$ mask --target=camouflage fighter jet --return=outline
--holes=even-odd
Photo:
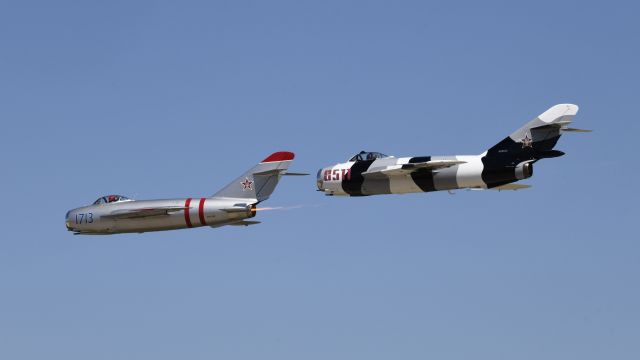
[[[540,159],[551,158],[565,155],[562,151],[553,149],[563,132],[586,132],[590,130],[581,130],[568,127],[578,110],[578,106],[571,104],[560,104],[552,107],[480,155],[444,156],[394,157],[375,152],[362,152],[354,156],[347,162],[320,169],[317,174],[317,188],[328,195],[365,196],[369,195],[440,191],[465,188],[478,189],[518,190],[530,187],[516,182],[533,176],[533,164]]]
[[[151,200],[136,201],[120,195],[110,195],[99,198],[91,205],[70,210],[66,215],[66,228],[76,234],[93,235],[170,230],[205,226],[218,227],[225,225],[252,225],[260,222],[246,219],[256,216],[257,204],[269,198],[282,175],[306,175],[286,172],[294,156],[292,152],[275,152],[211,197],[196,199],[189,198],[183,199]]]

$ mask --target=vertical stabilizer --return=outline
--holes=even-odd
[[[482,156],[483,167],[482,176],[483,181],[491,188],[532,176],[533,172],[533,163],[541,159],[562,156],[564,152],[554,149],[563,131],[576,130],[567,128],[578,111],[578,106],[571,104],[559,104],[552,107],[511,134],[485,152]]]
[[[522,152],[531,152],[528,150],[536,150],[530,154],[534,155],[535,151],[551,151],[561,136],[561,132],[567,129],[573,118],[578,112],[578,106],[573,104],[559,104],[552,107],[514,132],[497,144],[488,150],[488,153],[494,155],[503,154],[512,156]]]
[[[268,199],[274,190],[283,173],[285,173],[289,166],[295,155],[291,152],[281,151],[272,154],[229,184],[212,197],[223,198],[254,199],[258,202]]]

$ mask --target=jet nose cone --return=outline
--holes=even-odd
[[[322,168],[318,170],[317,175],[317,187],[319,191],[324,191],[323,186],[323,181],[322,174],[323,170]]]
[[[72,224],[71,219],[71,212],[72,212],[71,210],[67,212],[65,218],[65,225],[68,231],[73,231],[73,227],[70,225]]]

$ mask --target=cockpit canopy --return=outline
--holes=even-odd
[[[129,201],[133,201],[133,200],[124,196],[118,195],[108,195],[99,198],[93,203],[94,205],[111,203]]]
[[[389,157],[390,156],[377,152],[369,152],[361,151],[361,152],[352,157],[349,161],[359,161],[374,160],[376,159]]]

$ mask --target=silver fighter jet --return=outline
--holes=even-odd
[[[96,235],[122,233],[160,231],[204,226],[217,227],[225,225],[252,225],[260,222],[247,220],[256,216],[256,205],[265,200],[271,195],[282,175],[304,175],[287,173],[288,166],[294,158],[294,154],[290,152],[275,152],[211,197],[195,199],[190,198],[182,199],[152,200],[136,201],[120,195],[110,195],[99,198],[91,205],[71,210],[66,214],[66,228],[76,234]]]
[[[571,104],[560,104],[552,107],[480,155],[446,156],[392,157],[376,152],[362,152],[354,156],[347,162],[320,169],[317,175],[317,188],[328,195],[364,196],[382,194],[396,194],[448,190],[466,188],[479,189],[517,190],[530,187],[529,185],[515,184],[517,181],[531,177],[533,173],[533,164],[540,159],[562,156],[563,152],[553,149],[563,132],[584,132],[588,131],[568,127],[578,110],[578,106]]]

